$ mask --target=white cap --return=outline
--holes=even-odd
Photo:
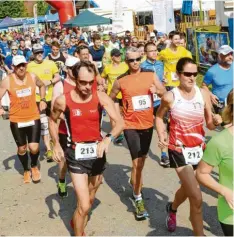
[[[151,32],[150,35],[150,37],[155,37],[155,33],[153,32]]]
[[[34,52],[32,53],[44,52],[44,50],[42,46],[40,45],[42,44],[34,44],[33,47],[32,51]]]
[[[20,55],[17,55],[13,57],[12,63],[15,67],[16,66],[23,63],[26,64],[27,64],[27,62],[24,56]]]
[[[70,56],[66,59],[65,66],[69,67],[73,67],[74,65],[80,61],[77,57],[71,56]]]
[[[232,52],[234,52],[234,50],[228,45],[223,45],[218,49],[217,53],[218,51],[218,54],[221,54],[226,55]]]

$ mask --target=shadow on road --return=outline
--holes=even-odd
[[[160,158],[152,152],[151,148],[150,147],[148,155],[151,159],[155,161],[160,165]]]
[[[2,163],[6,171],[7,170],[11,170],[14,166],[14,169],[18,171],[19,174],[23,175],[24,171],[24,170],[20,161],[17,155],[14,155],[4,160],[3,161]],[[12,166],[10,166],[10,162],[11,163],[14,162],[14,165]]]

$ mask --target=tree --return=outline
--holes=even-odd
[[[37,1],[38,15],[39,16],[41,16],[46,15],[49,5],[44,1]]]
[[[28,15],[27,10],[25,8],[23,0],[15,1],[5,1],[1,0],[0,3],[0,17],[1,19],[6,17],[6,16],[14,18],[21,17],[27,17]]]

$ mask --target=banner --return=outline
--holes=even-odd
[[[124,30],[123,15],[122,17],[123,11],[123,7],[122,0],[115,0],[114,3],[114,5],[112,13],[112,32],[115,33],[122,32]]]
[[[193,11],[192,7],[193,3],[193,0],[183,0],[183,3],[181,13],[184,15],[192,15],[192,11]]]
[[[39,35],[38,20],[37,15],[38,17],[37,10],[37,4],[34,4],[33,7],[34,19],[35,31],[35,35],[38,36]]]
[[[152,0],[153,11],[154,29],[155,29],[159,32],[167,33],[167,34],[172,31],[175,30],[175,23],[174,16],[173,1],[171,0]]]

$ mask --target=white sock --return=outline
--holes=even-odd
[[[136,196],[134,192],[133,191],[133,195],[135,199],[135,201],[143,200],[142,199],[142,195],[141,194],[137,195]]]

